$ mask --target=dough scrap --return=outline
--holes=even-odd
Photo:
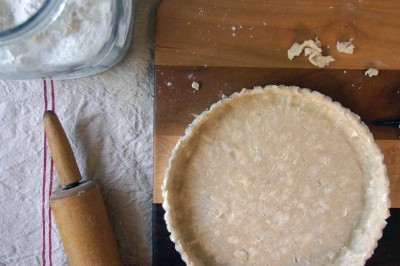
[[[335,61],[335,59],[331,56],[324,56],[316,54],[313,54],[309,56],[309,60],[312,64],[321,68],[322,68],[329,65],[329,63]]]
[[[329,63],[335,61],[335,59],[331,56],[323,56],[322,54],[321,43],[317,36],[314,42],[314,40],[307,40],[302,43],[303,44],[295,43],[294,43],[290,49],[288,51],[288,58],[291,60],[295,57],[300,55],[304,49],[304,52],[305,56],[308,56],[309,60],[312,64],[321,68],[326,67],[324,66],[329,66]]]
[[[200,84],[198,82],[194,81],[193,81],[191,86],[194,90],[198,91],[200,88]]]
[[[359,117],[320,93],[294,87],[276,86],[267,87],[241,91],[221,100],[195,119],[172,151],[162,189],[163,193],[166,224],[176,248],[188,265],[264,265],[266,260],[272,265],[363,265],[373,252],[389,214],[389,183],[382,155],[367,127],[359,121]]]
[[[365,71],[365,75],[367,76],[368,75],[370,77],[377,76],[379,74],[379,70],[374,68],[369,68],[369,69]]]
[[[337,41],[336,47],[338,51],[344,53],[349,54],[353,54],[354,52],[355,47],[353,43],[352,45],[352,40],[351,38],[349,42],[343,42]]]

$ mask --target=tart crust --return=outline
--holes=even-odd
[[[389,215],[389,183],[382,155],[367,126],[361,122],[359,117],[328,97],[314,91],[292,87],[270,85],[263,88],[245,89],[219,101],[197,117],[187,129],[173,150],[162,186],[166,224],[177,250],[188,265],[363,265],[373,253]]]

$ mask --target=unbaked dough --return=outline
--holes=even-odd
[[[191,86],[195,91],[196,89],[196,91],[200,89],[200,84],[198,82],[194,81],[193,81]]]
[[[173,150],[162,188],[164,200],[165,220],[172,239],[187,265],[363,265],[373,252],[389,214],[388,181],[382,155],[367,127],[361,123],[359,117],[322,94],[295,87],[269,86],[241,91],[221,100],[195,119]]]
[[[374,68],[369,68],[369,69],[365,71],[365,75],[367,76],[368,75],[370,77],[377,76],[379,74],[379,70],[378,70]]]
[[[351,38],[349,42],[343,42],[337,41],[336,47],[338,51],[344,53],[349,54],[353,54],[354,52],[355,47],[353,43],[352,45],[352,40]]]
[[[322,54],[321,43],[320,41],[317,37],[314,42],[314,40],[307,40],[302,43],[304,44],[294,43],[292,46],[288,51],[288,58],[291,60],[295,57],[300,55],[304,49],[304,52],[305,56],[308,56],[309,60],[312,64],[321,68],[322,68],[329,65],[329,63],[335,61],[335,59],[331,56],[323,56]]]

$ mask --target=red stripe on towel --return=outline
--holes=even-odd
[[[46,232],[45,225],[46,227],[45,220],[45,198],[46,180],[47,160],[47,156],[46,133],[44,132],[43,142],[44,148],[43,170],[42,189],[42,265],[45,266],[46,264],[46,260],[45,256],[46,246],[45,240],[46,236]],[[45,80],[43,80],[44,105],[44,109],[47,110],[47,85]]]
[[[51,229],[52,227],[52,216],[50,204],[48,209],[49,229],[48,233],[49,247],[49,265],[52,266],[52,233]],[[51,157],[50,173],[49,190],[48,196],[50,197],[52,192],[54,173],[54,163],[52,159]],[[50,81],[51,87],[52,107],[52,111],[55,112],[55,99],[54,84],[53,80]]]
[[[52,109],[54,113],[55,111],[55,93],[54,86],[54,82],[53,80],[49,81],[51,82],[51,88],[52,104]]]

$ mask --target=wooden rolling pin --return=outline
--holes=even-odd
[[[70,145],[59,120],[55,113],[51,111],[46,111],[43,120],[48,143],[53,161],[59,178],[59,182],[63,188],[57,191],[53,192],[50,198],[50,204],[61,238],[70,265],[122,265],[119,254],[115,237],[106,210],[99,187],[96,183],[92,181],[80,182],[82,178]]]

